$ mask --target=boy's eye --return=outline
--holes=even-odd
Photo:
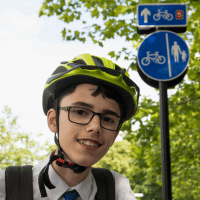
[[[103,119],[104,121],[109,123],[113,123],[114,121],[112,118],[108,117],[103,117]]]
[[[79,115],[88,114],[84,111],[86,110],[79,109],[77,109],[73,111]]]

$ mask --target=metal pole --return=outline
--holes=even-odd
[[[160,101],[160,118],[161,138],[161,145],[162,165],[162,200],[170,200],[172,199],[171,190],[171,173],[170,150],[169,131],[168,106],[167,89],[167,82],[165,82],[159,81]]]

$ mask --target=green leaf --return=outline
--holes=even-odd
[[[92,19],[94,17],[98,18],[99,16],[99,12],[97,8],[95,7],[91,12]]]
[[[66,5],[65,2],[65,0],[60,0],[60,6],[62,7]]]
[[[99,42],[99,46],[103,47],[103,43],[101,42]]]
[[[137,71],[137,67],[136,63],[132,62],[129,67],[133,70]]]
[[[66,28],[65,28],[61,31],[63,39],[64,40],[66,36]]]
[[[66,39],[68,41],[70,41],[72,37],[73,36],[67,36]]]
[[[56,11],[60,8],[59,4],[53,4],[53,6],[52,6],[54,11]]]
[[[80,32],[78,31],[73,32],[75,33],[75,36],[79,36]]]
[[[115,52],[113,51],[109,52],[108,55],[110,55],[112,58],[115,57]]]

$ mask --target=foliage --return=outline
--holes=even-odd
[[[72,41],[77,40],[84,43],[90,38],[93,42],[93,43],[103,47],[104,42],[109,39],[114,39],[118,37],[122,37],[125,41],[129,41],[133,43],[133,47],[137,49],[142,41],[144,37],[138,34],[136,25],[137,19],[137,4],[146,3],[150,2],[146,0],[140,0],[136,1],[130,0],[90,0],[79,0],[81,1],[73,0],[69,1],[61,0],[57,0],[56,4],[54,0],[44,0],[39,12],[40,17],[45,15],[49,17],[55,15],[66,24],[81,22],[77,27],[77,30],[71,30],[68,25],[61,31],[63,39],[68,41]],[[184,3],[188,6],[188,10],[189,16],[188,21],[187,32],[183,34],[180,34],[183,38],[187,40],[190,45],[191,52],[191,58],[194,59],[192,63],[196,63],[199,61],[195,57],[196,52],[200,51],[200,47],[199,43],[194,41],[199,41],[200,37],[200,27],[199,25],[200,17],[198,14],[198,10],[200,10],[200,5],[198,1],[190,0],[152,0],[151,3]],[[126,48],[126,46],[118,52],[110,51],[109,55],[117,59],[124,54],[124,59],[131,60],[135,63],[136,55],[132,54],[132,50]],[[92,17],[94,20],[91,20]]]
[[[99,161],[94,165],[93,166],[93,167],[106,168],[117,172],[128,178],[130,174],[130,170],[131,170],[130,166],[131,156],[130,158],[131,152],[130,143],[127,141],[116,141],[113,145],[109,150],[107,154]]]
[[[194,99],[185,100],[188,96],[189,90],[195,87],[195,84],[199,91],[199,84],[192,83],[194,84],[188,84],[188,91],[179,90],[168,99],[169,103],[170,140],[171,162],[172,193],[174,200],[195,199],[200,199],[200,196],[198,192],[200,188],[198,181],[200,178],[200,142],[199,129],[200,129],[199,122],[200,118],[199,113],[200,111],[198,98]],[[132,143],[131,147],[133,148],[134,156],[132,156],[133,167],[132,168],[131,179],[135,181],[134,190],[145,194],[143,199],[162,199],[161,192],[162,181],[161,162],[161,145],[160,138],[159,115],[159,106],[158,102],[154,102],[144,97],[140,105],[140,109],[134,117],[131,124],[139,123],[139,128],[126,134],[124,138]],[[191,91],[192,96],[197,95]],[[126,130],[126,125],[121,130]]]
[[[49,153],[48,148],[51,148],[53,151],[53,146],[55,147],[54,145],[50,145],[48,141],[41,146],[38,142],[31,139],[31,135],[27,133],[21,133],[16,131],[19,127],[17,124],[17,117],[13,117],[12,114],[11,109],[7,106],[6,105],[3,112],[6,116],[6,118],[0,118],[0,149],[1,147],[0,155],[1,161],[0,166],[3,170],[4,169],[9,166],[35,165],[34,164],[34,162],[38,162],[43,160],[46,159],[46,158]],[[47,154],[40,156],[38,155],[41,150],[45,150]],[[42,134],[38,134],[37,137],[39,138]]]

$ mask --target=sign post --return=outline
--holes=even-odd
[[[167,83],[165,82],[161,82],[160,80],[159,84],[160,98],[160,117],[161,137],[161,147],[162,171],[162,188],[163,186],[162,195],[162,199],[165,200],[170,200],[172,199],[171,184],[171,169],[170,150],[169,130],[168,107],[167,92]]]
[[[171,31],[166,31],[166,29],[175,31],[176,32],[185,32],[187,20],[186,13],[186,5],[178,4],[177,5],[173,4],[140,4],[138,7],[138,34],[150,33],[141,44],[138,51],[137,63],[137,67],[139,74],[143,80],[145,82],[149,85],[158,89],[160,93],[160,117],[161,139],[162,170],[162,200],[172,200],[171,183],[171,171],[170,150],[169,129],[168,106],[167,89],[173,87],[182,81],[187,71],[187,67],[189,60],[189,50],[187,45],[184,40],[175,33]],[[179,29],[177,29],[177,23],[179,23]],[[178,19],[183,21],[177,22]],[[176,28],[172,27],[176,25]]]

